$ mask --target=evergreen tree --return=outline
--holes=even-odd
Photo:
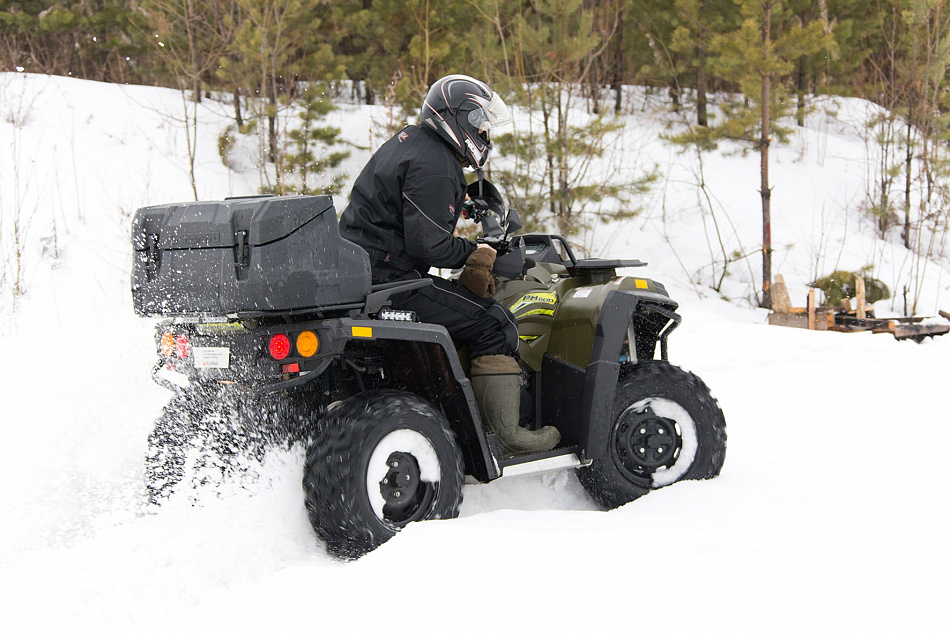
[[[727,11],[725,5],[728,0],[675,0],[674,5],[676,20],[669,47],[683,66],[678,75],[686,75],[694,89],[695,95],[697,125],[704,127],[708,126],[707,95],[710,80],[709,71],[711,59],[710,42],[716,35],[726,32],[735,25],[735,14]]]
[[[282,127],[281,112],[288,107],[299,91],[298,83],[323,80],[329,81],[344,77],[345,71],[340,60],[334,53],[329,38],[323,36],[323,24],[330,22],[329,13],[319,0],[236,0],[241,21],[237,26],[234,37],[226,53],[219,61],[223,77],[243,77],[244,89],[257,115],[266,121],[266,128],[260,128],[262,156],[266,162],[275,164],[276,187],[281,188],[280,179],[285,170],[282,166],[281,139],[285,132]],[[261,178],[268,180],[271,173],[264,171]]]
[[[378,84],[375,71],[380,65],[380,50],[376,36],[380,26],[378,18],[372,9],[373,0],[338,0],[332,4],[331,12],[325,26],[331,43],[335,52],[346,69],[347,77],[354,82],[354,92],[362,86],[362,98],[367,105],[375,104],[377,91],[381,90],[386,83]]]
[[[593,203],[612,202],[613,217],[624,215],[623,206],[646,183],[647,177],[620,176],[619,169],[608,177],[594,174],[602,161],[607,141],[620,131],[620,122],[603,113],[589,114],[583,112],[584,100],[579,88],[589,83],[594,61],[608,49],[607,42],[595,26],[595,14],[579,0],[538,0],[525,5],[515,2],[500,4],[492,22],[498,35],[494,47],[509,54],[503,61],[513,80],[509,83],[499,82],[496,87],[529,115],[528,122],[516,122],[515,131],[496,138],[499,153],[511,160],[512,168],[493,172],[508,194],[523,213],[528,227],[537,228],[550,221],[562,235],[576,235],[586,227],[585,213]],[[607,204],[599,212],[607,216]]]
[[[134,23],[142,36],[152,44],[154,71],[164,75],[168,82],[176,88],[190,91],[191,99],[200,103],[203,88],[215,81],[214,69],[233,35],[219,16],[224,0],[141,0],[133,14]]]
[[[635,69],[637,76],[650,85],[657,85],[667,88],[674,108],[679,109],[683,74],[685,69],[679,58],[678,52],[671,47],[674,32],[679,24],[675,5],[667,0],[649,0],[637,1],[633,0],[627,3],[626,11],[635,30],[630,36],[625,37],[625,41],[641,42],[641,46],[635,46],[627,52]]]
[[[650,81],[667,87],[675,110],[690,98],[696,109],[696,124],[707,127],[709,121],[707,99],[714,78],[709,70],[712,53],[709,44],[715,35],[727,32],[738,25],[738,15],[731,0],[676,0],[672,2],[652,0],[631,5],[629,9],[633,19],[643,30],[649,43],[651,56],[640,67],[641,74]]]
[[[277,186],[261,187],[261,193],[317,195],[338,193],[344,185],[345,175],[331,172],[349,156],[349,151],[332,151],[333,147],[341,144],[339,128],[322,125],[323,119],[335,108],[326,96],[325,85],[310,85],[303,90],[298,101],[301,107],[299,115],[300,126],[289,132],[290,149],[286,152],[283,163],[285,171]]]
[[[913,242],[911,210],[912,184],[915,160],[919,163],[916,170],[920,177],[920,216],[926,216],[933,201],[937,181],[948,177],[946,167],[941,157],[943,147],[948,135],[947,117],[938,113],[949,104],[945,95],[947,86],[946,74],[950,58],[950,12],[944,0],[893,0],[901,9],[905,33],[900,46],[902,58],[897,67],[905,93],[904,106],[899,110],[905,118],[906,139],[905,156],[904,225],[902,234],[905,247],[920,251]]]
[[[98,0],[94,2],[79,0],[0,0],[0,68],[10,71],[20,67],[27,72],[57,74],[105,81],[126,82],[138,79],[131,62],[133,58],[141,63],[142,41],[130,24],[127,0]]]
[[[809,51],[802,51],[795,63],[795,69],[793,73],[793,83],[796,96],[796,122],[799,127],[804,127],[809,95],[814,92],[815,82],[821,79],[823,67],[826,75],[833,58],[837,56],[837,48],[831,45],[833,38],[826,45]],[[827,7],[827,0],[789,0],[790,21],[797,22],[804,28],[816,21],[823,26],[828,35],[832,30]]]
[[[760,192],[762,203],[763,237],[762,294],[759,305],[771,308],[771,188],[769,182],[769,152],[773,131],[782,141],[788,131],[774,123],[787,113],[788,105],[785,96],[788,92],[787,83],[795,68],[796,61],[802,57],[833,46],[827,23],[821,20],[805,25],[791,17],[787,4],[779,0],[734,0],[744,18],[739,28],[732,32],[714,37],[710,45],[716,56],[711,65],[720,76],[737,84],[741,89],[743,99],[724,108],[726,119],[711,131],[713,138],[729,138],[750,143],[760,152]]]
[[[379,92],[388,91],[401,110],[400,125],[414,120],[421,102],[431,84],[440,77],[450,73],[478,74],[471,70],[472,15],[479,7],[450,0],[344,0],[333,4],[333,36],[335,45],[345,58],[349,77],[363,82],[365,100],[374,103]]]

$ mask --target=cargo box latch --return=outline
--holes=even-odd
[[[249,266],[250,252],[250,246],[248,243],[248,231],[244,230],[236,232],[235,236],[237,242],[236,246],[237,250],[236,257],[236,267],[243,268]]]
[[[160,266],[159,254],[160,252],[158,248],[159,236],[158,234],[148,234],[146,239],[147,245],[147,249],[146,272],[150,281],[158,271]]]

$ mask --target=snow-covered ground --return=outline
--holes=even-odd
[[[155,513],[143,504],[141,471],[147,433],[168,395],[148,379],[153,361],[152,323],[133,316],[128,288],[130,214],[139,206],[191,198],[177,92],[0,73],[0,205],[4,268],[0,363],[0,631],[276,630],[461,630],[947,631],[950,588],[950,480],[943,455],[950,443],[947,384],[950,335],[917,345],[884,335],[813,332],[765,326],[765,312],[741,307],[757,259],[737,263],[724,285],[730,304],[709,290],[701,268],[712,260],[686,159],[653,137],[663,124],[639,112],[625,133],[647,144],[641,154],[659,162],[666,177],[645,201],[641,217],[591,236],[601,255],[640,257],[682,304],[683,324],[670,339],[671,360],[704,378],[725,411],[729,437],[726,463],[718,480],[678,483],[612,512],[596,511],[570,471],[466,487],[461,519],[411,525],[379,550],[351,564],[331,560],[307,523],[300,484],[301,454],[272,454],[252,492],[236,486],[200,492],[198,507],[178,498]],[[873,237],[856,208],[869,172],[866,146],[857,134],[864,105],[841,100],[837,120],[818,113],[790,145],[777,149],[773,163],[776,269],[790,283],[794,303],[804,305],[804,282],[832,270],[879,262],[892,284],[906,272],[907,253]],[[756,157],[722,153],[706,157],[705,178],[729,218],[719,217],[728,250],[754,248],[759,231]],[[257,169],[238,174],[222,166],[216,140],[226,124],[227,107],[207,100],[201,109],[196,170],[200,198],[250,193],[257,186]],[[948,308],[949,270],[931,262],[923,284],[921,313]],[[369,146],[372,111],[347,105],[332,115],[353,141]],[[13,217],[27,230],[21,271],[25,293],[10,310]],[[355,175],[369,153],[355,150],[345,169]]]

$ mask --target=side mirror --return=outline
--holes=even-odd
[[[506,235],[516,232],[522,228],[522,225],[519,213],[514,209],[509,209],[507,214],[506,227]]]

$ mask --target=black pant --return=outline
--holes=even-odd
[[[519,341],[516,321],[508,310],[491,298],[483,299],[475,295],[456,281],[432,276],[433,285],[414,291],[394,295],[392,299],[393,308],[414,311],[422,322],[433,323],[444,326],[456,344],[468,344],[471,358],[495,354],[516,356]]]

